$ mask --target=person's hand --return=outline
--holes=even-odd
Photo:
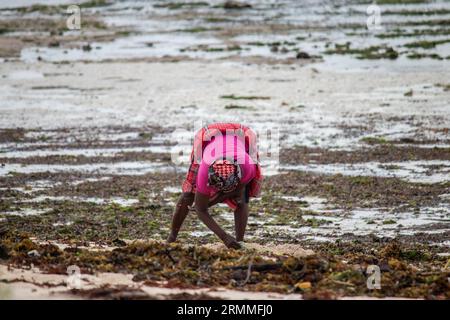
[[[176,236],[175,236],[172,234],[170,234],[167,239],[166,242],[168,243],[172,243],[176,241]]]
[[[224,243],[228,248],[233,249],[241,249],[241,245],[237,242],[235,238],[229,235],[226,235],[223,240]]]

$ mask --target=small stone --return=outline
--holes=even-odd
[[[300,51],[300,52],[297,53],[296,58],[299,59],[311,59],[311,57],[308,53]]]
[[[55,40],[50,42],[49,42],[48,46],[51,47],[58,47],[60,46],[60,42]]]
[[[112,243],[117,246],[120,247],[126,246],[126,242],[118,238],[117,238],[113,240]]]
[[[83,51],[91,51],[92,49],[91,45],[89,44],[85,44],[87,45],[83,45],[82,48]]]
[[[306,290],[311,289],[311,282],[299,282],[294,286],[297,288],[302,290]]]
[[[241,249],[248,249],[245,242],[241,241],[238,242],[238,243],[241,247]]]
[[[236,1],[226,1],[223,6],[223,8],[228,9],[239,9],[252,8],[252,5],[250,4],[245,3]]]
[[[34,257],[40,257],[40,255],[38,251],[36,250],[32,250],[27,253],[29,255],[27,256]]]
[[[7,246],[0,245],[0,260],[5,260],[9,258],[9,253],[7,248],[5,247]]]

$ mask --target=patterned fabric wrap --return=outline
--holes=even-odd
[[[209,168],[208,173],[208,184],[225,193],[233,191],[238,185],[242,176],[241,170],[239,165],[234,162],[227,160],[220,160],[215,161]]]

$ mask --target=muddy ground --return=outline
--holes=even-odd
[[[444,1],[416,1],[405,5],[393,0],[382,4],[383,29],[373,33],[366,31],[365,1],[306,3],[294,1],[267,2],[247,1],[248,6],[226,7],[222,1],[188,3],[85,1],[83,7],[83,30],[69,32],[65,26],[65,5],[0,8],[0,261],[0,298],[203,299],[255,298],[328,299],[352,297],[449,299],[450,192],[449,31],[450,7]],[[213,234],[192,213],[188,217],[176,244],[165,244],[171,217],[188,165],[172,161],[175,150],[189,156],[192,135],[199,122],[244,121],[260,133],[265,179],[261,196],[251,201],[245,249],[238,251],[222,248]],[[225,205],[212,209],[212,215],[228,232],[233,233],[233,215]],[[368,288],[369,265],[381,268],[381,289]],[[83,286],[71,287],[68,266],[80,267]],[[276,148],[265,153],[266,130],[277,133]]]
[[[450,233],[448,229],[448,183],[413,183],[394,177],[328,175],[288,170],[266,177],[262,196],[251,201],[250,217],[246,241],[267,246],[267,253],[246,250],[240,251],[203,247],[218,240],[199,221],[194,213],[190,213],[179,237],[179,244],[190,243],[190,247],[164,244],[169,231],[171,216],[185,172],[171,164],[171,154],[142,151],[126,152],[127,148],[149,147],[148,138],[162,133],[161,128],[146,128],[136,130],[129,128],[114,128],[119,132],[136,132],[136,138],[128,141],[79,141],[62,145],[58,134],[46,141],[46,149],[35,146],[28,130],[5,130],[4,140],[29,146],[2,159],[1,198],[2,224],[2,261],[14,267],[37,269],[45,273],[65,275],[70,264],[80,266],[82,274],[122,273],[133,275],[131,283],[120,284],[115,280],[99,287],[91,284],[84,289],[63,291],[60,282],[49,285],[36,280],[33,286],[43,286],[61,297],[154,299],[165,298],[185,298],[192,299],[233,297],[233,290],[276,292],[306,298],[336,298],[344,296],[391,296],[415,298],[448,298],[448,285],[446,268]],[[282,150],[281,164],[338,163],[361,163],[360,151],[332,151],[324,149],[303,147]],[[409,161],[411,153],[415,160],[448,159],[446,148],[428,150],[415,147],[399,147],[393,144],[371,147],[365,154],[365,161]],[[368,290],[366,267],[371,264],[382,266],[382,290]],[[206,290],[180,293],[147,291],[155,287],[192,289],[226,287],[229,295],[209,296]],[[212,209],[213,217],[229,231],[233,232],[232,214],[226,206]],[[71,150],[98,151],[99,155],[64,155],[28,156],[26,152],[59,151],[67,152]],[[273,248],[285,244],[295,245],[294,251],[275,254]],[[301,248],[313,250],[313,255],[297,257],[292,255]],[[142,163],[131,176],[123,171],[133,163]],[[6,283],[24,282],[17,270],[18,279],[5,274]],[[206,261],[188,262],[192,254],[208,257]],[[121,149],[113,155],[101,155],[101,150],[114,150]],[[145,173],[155,163],[160,163],[160,169]],[[9,170],[10,165],[18,165],[18,171]],[[35,169],[19,171],[34,165]]]

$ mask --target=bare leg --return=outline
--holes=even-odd
[[[171,232],[167,240],[168,242],[172,242],[176,241],[177,236],[180,229],[189,211],[189,206],[191,206],[194,200],[194,193],[183,193],[180,197],[178,201],[173,215],[171,228]]]
[[[239,204],[235,211],[234,212],[235,226],[236,240],[239,241],[243,241],[246,228],[247,224],[249,211],[248,204],[244,200],[243,203]]]

